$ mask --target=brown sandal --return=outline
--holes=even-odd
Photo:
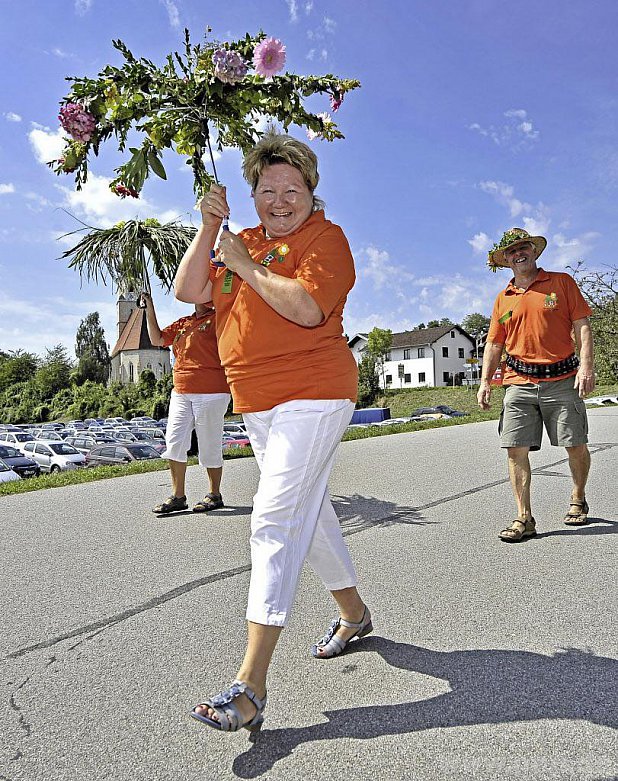
[[[533,517],[527,521],[516,519],[512,522],[511,526],[501,531],[498,536],[502,541],[509,542],[517,542],[522,540],[523,538],[536,535],[536,526],[535,519]]]
[[[576,500],[571,500],[569,510],[564,518],[564,523],[568,525],[580,526],[588,523],[589,506],[585,498],[580,501]],[[575,512],[571,512],[571,507],[575,507],[579,509]]]

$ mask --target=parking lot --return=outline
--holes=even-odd
[[[498,448],[494,421],[342,443],[330,490],[359,574],[361,591],[373,612],[375,631],[341,657],[326,661],[311,659],[308,648],[334,616],[332,602],[310,571],[304,572],[291,625],[285,630],[273,664],[264,732],[254,748],[245,733],[224,736],[194,723],[185,713],[195,702],[228,684],[239,660],[245,631],[243,618],[249,570],[248,525],[257,476],[254,458],[226,462],[223,486],[226,509],[202,516],[188,512],[156,519],[150,509],[167,485],[166,473],[147,474],[0,498],[3,603],[1,639],[5,698],[0,774],[12,781],[111,779],[123,781],[259,778],[292,781],[343,774],[352,779],[516,781],[608,781],[616,776],[617,681],[613,534],[618,528],[614,480],[618,470],[618,409],[600,407],[590,411],[592,467],[589,489],[591,524],[578,530],[561,525],[570,487],[564,451],[545,446],[533,456],[533,498],[540,535],[524,543],[504,546],[496,535],[514,513],[504,460]],[[189,499],[203,494],[203,470],[188,469]]]

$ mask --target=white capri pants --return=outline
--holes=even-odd
[[[224,418],[230,399],[230,393],[196,394],[180,394],[172,390],[165,438],[166,448],[161,457],[180,462],[187,462],[187,452],[190,448],[192,430],[196,431],[199,464],[206,468],[217,468],[223,466],[222,441]]]
[[[251,518],[251,555],[252,567],[246,618],[250,621],[264,625],[285,626],[294,600],[303,564],[307,560],[328,590],[337,590],[357,585],[357,577],[328,493],[327,485],[339,442],[352,416],[354,405],[350,400],[296,400],[280,404],[268,411],[242,414],[260,471],[260,477]]]

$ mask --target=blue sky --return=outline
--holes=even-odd
[[[0,109],[0,350],[26,349],[42,354],[45,348],[62,342],[72,353],[76,328],[87,313],[99,310],[109,343],[116,341],[115,297],[112,288],[85,284],[57,258],[68,245],[57,237],[79,226],[64,210],[100,228],[134,216],[195,221],[191,177],[182,159],[170,152],[165,159],[169,182],[147,181],[141,201],[117,199],[106,186],[121,158],[110,146],[91,165],[91,180],[80,195],[74,192],[72,176],[56,177],[43,163],[59,154],[58,101],[67,92],[66,75],[95,75],[108,63],[121,64],[110,40],[121,38],[135,54],[160,62],[167,53],[181,47],[184,26],[189,28],[196,43],[208,24],[218,39],[237,38],[261,29],[286,43],[288,70],[361,79],[362,88],[348,95],[335,117],[347,139],[330,143],[318,139],[310,142],[319,156],[321,179],[318,194],[327,202],[327,216],[345,229],[356,260],[358,281],[349,298],[344,326],[349,335],[378,326],[400,332],[426,320],[448,316],[457,321],[474,310],[489,314],[495,293],[508,282],[507,271],[493,275],[485,267],[486,250],[508,227],[519,226],[548,237],[543,267],[559,270],[581,258],[592,268],[615,262],[618,182],[618,96],[616,92],[618,5],[614,0],[518,0],[391,0],[387,2],[291,0],[205,2],[201,0],[26,0],[3,5],[0,14],[0,53],[4,86]],[[247,187],[240,175],[240,153],[229,149],[217,161],[218,174],[228,188],[234,227],[257,223]],[[157,292],[155,300],[162,325],[186,312],[187,307]],[[309,105],[314,111],[329,111],[327,98],[315,97]],[[307,141],[304,130],[292,128],[293,135]]]

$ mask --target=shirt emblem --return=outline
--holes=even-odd
[[[557,296],[555,292],[550,292],[552,293],[546,295],[544,301],[544,309],[556,309],[558,304],[558,300]]]

